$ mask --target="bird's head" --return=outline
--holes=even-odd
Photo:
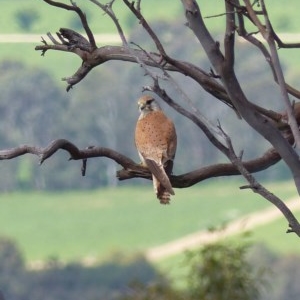
[[[161,109],[159,105],[152,96],[148,95],[145,95],[140,98],[139,97],[138,103],[138,107],[140,112],[144,115],[152,111],[161,110]]]

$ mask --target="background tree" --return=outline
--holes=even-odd
[[[266,169],[282,159],[291,172],[296,188],[300,192],[300,163],[297,151],[300,144],[298,128],[300,106],[297,103],[293,104],[288,97],[291,95],[296,98],[300,97],[300,92],[285,82],[276,47],[285,48],[296,48],[300,45],[283,43],[272,27],[264,0],[254,1],[224,0],[224,15],[225,21],[223,43],[214,39],[206,26],[200,8],[195,0],[182,0],[183,10],[187,20],[187,25],[201,45],[195,51],[204,50],[208,60],[204,70],[191,60],[179,59],[168,51],[162,40],[144,18],[142,12],[142,1],[132,2],[123,0],[123,4],[129,9],[144,29],[149,40],[146,42],[129,44],[113,8],[114,0],[105,5],[96,0],[89,0],[109,15],[113,21],[120,36],[122,46],[107,46],[97,47],[94,36],[83,11],[72,0],[70,4],[49,0],[44,0],[47,4],[66,10],[73,11],[80,19],[87,38],[71,29],[61,28],[56,38],[48,32],[50,43],[43,39],[43,45],[35,47],[44,54],[49,50],[54,50],[75,53],[82,59],[82,63],[74,75],[66,78],[68,91],[88,75],[93,68],[111,60],[124,61],[137,63],[152,80],[152,84],[146,85],[144,89],[155,93],[179,113],[192,121],[214,146],[231,161],[226,164],[217,164],[201,168],[185,174],[171,177],[173,186],[179,188],[188,187],[210,177],[242,174],[250,184],[242,188],[249,188],[260,194],[279,208],[288,221],[290,228],[287,232],[294,232],[300,236],[300,226],[297,220],[284,202],[267,190],[253,178],[252,173]],[[241,153],[237,155],[230,138],[223,128],[221,123],[212,122],[206,114],[206,110],[213,110],[214,104],[200,110],[190,99],[187,91],[179,83],[179,74],[195,82],[220,102],[232,109],[233,115],[249,125],[274,147],[254,159],[245,162]],[[264,95],[260,95],[256,103],[247,98],[235,68],[236,44],[236,34],[256,47],[267,62],[273,76],[273,82],[278,84],[278,98],[282,100],[283,109],[276,113],[271,105],[265,108],[261,105]],[[80,150],[68,140],[56,140],[45,148],[24,146],[1,151],[1,159],[12,158],[27,153],[39,154],[42,163],[60,148],[69,152],[72,159],[83,160],[83,173],[85,173],[86,158],[104,156],[114,160],[125,168],[116,174],[122,180],[137,177],[150,179],[149,172],[124,155],[109,148],[96,147]],[[260,42],[252,32],[258,31],[266,41],[267,46]],[[111,129],[112,122],[99,125],[103,127],[107,125]],[[187,27],[184,35],[191,34]],[[110,148],[115,145],[112,138]],[[216,22],[221,21],[220,17],[216,17]],[[207,64],[212,67],[209,72]]]
[[[22,9],[16,13],[16,18],[18,22],[20,27],[24,30],[30,30],[39,17],[37,12],[32,10],[26,9]]]
[[[198,251],[190,254],[188,264],[190,266],[188,278],[189,285],[188,289],[190,299],[216,300],[229,299],[260,299],[260,293],[262,288],[265,284],[265,274],[260,269],[255,270],[254,266],[250,263],[247,254],[250,245],[244,242],[224,241],[220,241],[216,243],[207,245]]]

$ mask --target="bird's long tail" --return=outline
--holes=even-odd
[[[166,189],[157,179],[154,175],[152,176],[153,180],[153,184],[156,195],[159,200],[161,204],[169,204],[170,202],[170,194]]]
[[[168,176],[166,173],[163,165],[159,165],[154,161],[149,159],[145,159],[145,161],[150,171],[157,180],[165,189],[169,194],[174,195],[175,195],[174,191],[171,184]]]

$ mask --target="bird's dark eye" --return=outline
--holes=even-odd
[[[146,105],[150,105],[154,100],[155,99],[150,99],[146,101]]]

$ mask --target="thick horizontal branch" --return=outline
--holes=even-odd
[[[85,149],[80,149],[68,140],[64,139],[59,139],[52,141],[47,147],[41,147],[24,145],[17,147],[4,150],[0,150],[0,160],[12,159],[19,156],[26,154],[33,154],[38,156],[40,160],[41,165],[45,160],[49,158],[59,150],[61,149],[67,151],[70,155],[70,160],[78,160],[96,157],[105,157],[109,158],[113,160],[124,167],[124,168],[128,168],[136,166],[135,162],[129,158],[111,149],[103,147],[98,147],[90,146]]]
[[[91,146],[84,149],[79,149],[76,145],[65,139],[53,140],[47,147],[41,147],[24,145],[10,149],[0,150],[0,160],[12,159],[22,155],[29,154],[37,155],[42,163],[49,158],[59,150],[61,149],[67,151],[70,155],[70,160],[83,160],[95,157],[106,157],[112,159],[124,168],[116,173],[117,177],[121,180],[125,180],[135,178],[151,179],[151,175],[148,169],[130,159],[126,156],[114,150],[108,148]],[[206,179],[223,176],[239,175],[240,173],[234,165],[229,163],[227,164],[218,164],[200,168],[194,171],[180,175],[172,175],[170,179],[173,187],[180,188],[186,188],[196,184]],[[274,149],[270,149],[262,156],[256,159],[250,160],[242,163],[247,169],[251,173],[264,170],[275,164],[281,159],[279,155]]]
[[[240,175],[240,173],[234,165],[230,163],[225,163],[221,164],[217,164],[200,168],[196,170],[180,175],[170,175],[171,182],[173,187],[180,188],[187,188],[207,179],[215,177],[229,176]],[[264,155],[258,158],[244,162],[243,163],[244,167],[251,173],[259,172],[266,169],[275,164],[281,160],[281,158],[277,152],[273,148],[264,153]],[[151,178],[149,173],[147,169],[142,170],[137,172],[137,173],[133,170],[124,169],[117,172],[117,177],[121,180],[125,180],[134,178],[139,177],[149,179]]]

